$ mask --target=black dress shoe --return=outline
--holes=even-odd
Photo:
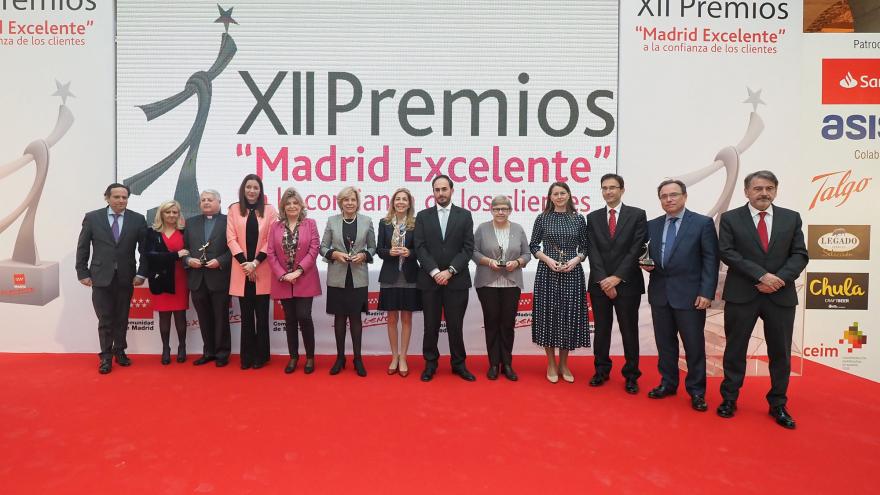
[[[353,363],[354,367],[358,376],[362,377],[366,377],[367,376],[367,372],[364,366],[363,361],[359,358],[354,358]]]
[[[166,365],[170,364],[171,360],[170,355],[170,348],[163,348],[162,354],[161,357],[161,363],[162,365]]]
[[[593,376],[589,382],[590,387],[596,387],[601,386],[604,382],[608,381],[609,377],[605,375],[597,373]]]
[[[245,363],[243,362],[240,367],[242,370],[246,370],[251,368],[253,366],[249,363]]]
[[[180,346],[178,347],[178,351],[176,360],[178,363],[182,363],[186,361],[187,357],[185,346]]]
[[[105,359],[101,359],[99,366],[99,373],[102,374],[107,374],[111,372],[112,368],[112,360],[109,358]]]
[[[457,369],[453,369],[453,374],[457,375],[466,381],[472,382],[476,381],[476,377],[463,366]]]
[[[299,357],[297,356],[295,357],[291,357],[284,370],[285,375],[286,374],[290,374],[294,372],[296,370],[298,362]]]
[[[676,390],[663,385],[659,385],[647,393],[648,397],[654,399],[659,399],[676,394]]]
[[[424,382],[428,382],[432,380],[436,371],[436,368],[430,367],[426,367],[424,371],[422,373],[420,379]]]
[[[345,361],[346,361],[344,357],[337,357],[337,358],[333,365],[329,371],[329,375],[335,375],[339,374],[341,370],[345,368]]]
[[[627,379],[625,385],[625,391],[629,394],[634,395],[638,393],[639,391],[639,387],[636,380],[633,380]]]
[[[787,429],[795,429],[796,425],[795,421],[788,412],[784,406],[777,406],[773,407],[770,407],[769,414],[775,419],[776,423],[783,427]]]
[[[193,362],[193,365],[198,366],[200,366],[206,364],[211,361],[215,361],[216,359],[215,357],[211,356],[204,356],[203,354],[203,356],[197,359]]]
[[[227,366],[229,362],[228,359],[217,359],[215,363],[215,366],[219,368],[219,367],[223,367]]]
[[[490,380],[497,380],[499,372],[499,369],[498,365],[490,365],[490,366],[487,372],[487,378]]]
[[[256,363],[253,363],[252,368],[256,370],[261,368],[264,367],[265,363],[258,362],[254,362]]]
[[[704,412],[708,410],[708,406],[703,395],[692,395],[691,400],[692,408],[699,412]]]
[[[122,352],[118,352],[116,355],[116,360],[119,365],[125,367],[130,366],[132,363],[130,359],[127,356],[123,350]]]
[[[518,380],[518,376],[512,368],[513,367],[509,364],[505,364],[503,367],[503,373],[506,378],[511,381],[516,381]]]
[[[306,374],[310,374],[314,372],[315,371],[315,367],[314,358],[307,358],[306,363],[304,367],[304,373]]]
[[[737,410],[736,402],[733,400],[723,400],[722,402],[716,410],[717,415],[723,418],[731,418],[735,415],[735,411]]]

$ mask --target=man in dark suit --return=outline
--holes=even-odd
[[[144,244],[147,228],[144,216],[126,209],[130,192],[127,186],[114,182],[105,189],[104,197],[109,206],[85,214],[77,244],[75,268],[80,283],[92,288],[92,301],[98,320],[98,332],[101,351],[99,369],[100,374],[110,373],[112,368],[112,356],[116,356],[117,363],[121,366],[130,366],[131,360],[125,355],[129,308],[134,286],[143,285],[145,278],[145,265],[143,261]],[[136,271],[135,248],[141,253],[140,271]]]
[[[748,345],[757,317],[762,318],[772,387],[766,397],[770,406],[770,413],[781,426],[791,429],[795,428],[795,422],[786,409],[793,328],[798,298],[794,283],[808,263],[808,252],[804,241],[801,218],[797,212],[772,205],[777,193],[778,179],[771,171],[757,171],[745,177],[744,186],[748,204],[722,214],[719,237],[720,257],[728,267],[722,298],[726,301],[724,316],[726,343],[723,361],[724,378],[721,384],[722,404],[716,409],[719,416],[729,418],[734,416],[739,392],[744,380]]]
[[[216,367],[227,366],[231,350],[231,338],[228,312],[231,257],[226,238],[226,215],[220,213],[221,205],[220,193],[210,189],[202,192],[200,196],[200,206],[201,214],[187,219],[184,235],[184,248],[191,253],[185,260],[188,273],[188,283],[194,307],[198,316],[200,329],[203,340],[203,355],[193,362],[198,367],[216,359]]]
[[[623,204],[621,200],[625,191],[623,178],[616,174],[606,174],[601,179],[601,188],[606,207],[592,212],[587,216],[588,254],[590,269],[588,287],[595,319],[594,354],[595,373],[589,383],[593,387],[600,386],[609,379],[612,363],[609,355],[613,314],[615,309],[624,349],[625,363],[622,369],[626,392],[632,394],[639,393],[637,381],[641,374],[638,366],[639,356],[638,315],[641,297],[644,292],[644,279],[638,263],[646,234],[647,218],[644,210]]]
[[[452,204],[453,184],[449,177],[441,174],[432,181],[433,193],[436,205],[419,212],[416,217],[414,239],[417,258],[421,267],[416,285],[422,292],[424,321],[423,355],[427,365],[421,376],[422,381],[430,381],[436,372],[439,355],[438,344],[441,316],[445,315],[451,358],[452,372],[467,381],[475,381],[475,377],[465,366],[466,353],[463,338],[463,321],[467,306],[471,279],[468,267],[474,249],[473,222],[470,212]]]
[[[665,180],[658,186],[658,195],[662,207],[666,213],[648,222],[649,252],[656,266],[643,268],[650,272],[648,298],[651,308],[656,343],[658,351],[658,365],[662,383],[648,393],[649,398],[660,399],[676,393],[679,380],[678,359],[679,355],[678,336],[680,336],[685,350],[688,371],[684,386],[690,396],[693,409],[704,413],[708,407],[705,399],[706,377],[706,363],[704,329],[707,309],[714,298],[718,279],[718,242],[712,218],[685,209],[687,197],[686,185],[678,180]]]

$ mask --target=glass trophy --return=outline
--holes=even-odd
[[[655,266],[654,260],[650,258],[649,252],[649,248],[650,240],[644,244],[644,252],[640,256],[638,260],[639,265],[647,267]]]

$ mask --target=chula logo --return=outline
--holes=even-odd
[[[858,84],[857,80],[854,78],[850,72],[847,72],[846,76],[839,82],[840,86],[844,88],[849,89],[855,88]]]
[[[872,178],[862,178],[858,180],[852,179],[852,170],[839,171],[821,174],[813,177],[811,182],[815,183],[820,182],[820,185],[811,202],[809,208],[810,211],[819,203],[823,203],[830,200],[837,199],[841,199],[834,207],[839,207],[848,201],[853,193],[861,192],[865,190]],[[835,184],[829,184],[829,179],[835,176],[839,176],[839,181]]]
[[[859,284],[855,283],[852,277],[846,277],[841,284],[831,284],[827,276],[820,279],[812,280],[809,284],[809,290],[812,295],[817,296],[828,296],[832,297],[843,296],[852,297],[865,295],[865,291]]]

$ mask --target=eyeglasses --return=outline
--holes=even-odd
[[[621,187],[617,186],[602,186],[601,189],[603,192],[606,191],[613,191],[621,189]]]
[[[510,208],[506,207],[493,207],[492,210],[493,212],[497,212],[502,213],[511,211],[510,210]]]

